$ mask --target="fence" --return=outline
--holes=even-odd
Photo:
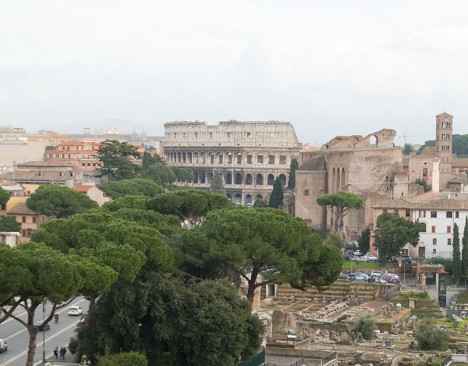
[[[265,363],[265,351],[262,351],[253,357],[248,360],[238,363],[237,366],[259,366]]]

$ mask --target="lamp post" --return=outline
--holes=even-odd
[[[45,346],[45,329],[43,329],[42,334],[42,341],[43,355],[42,360],[44,366],[46,363],[46,358],[45,353],[46,355]],[[42,303],[43,317],[42,322],[44,325],[45,319],[45,307],[47,300],[46,301],[45,297]]]

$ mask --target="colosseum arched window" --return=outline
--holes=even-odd
[[[274,184],[275,179],[273,174],[269,174],[267,178],[267,185],[271,186],[275,185]]]

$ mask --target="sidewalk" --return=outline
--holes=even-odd
[[[53,355],[45,360],[47,361],[46,365],[55,366],[78,366],[79,364],[74,361],[75,356],[73,355],[67,350],[67,352],[65,355],[65,360],[61,359],[59,355],[59,357],[57,360],[54,355]]]

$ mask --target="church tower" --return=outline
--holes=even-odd
[[[436,116],[436,149],[439,160],[440,186],[441,188],[446,186],[452,175],[452,146],[453,124],[453,116],[449,114],[444,112]]]

